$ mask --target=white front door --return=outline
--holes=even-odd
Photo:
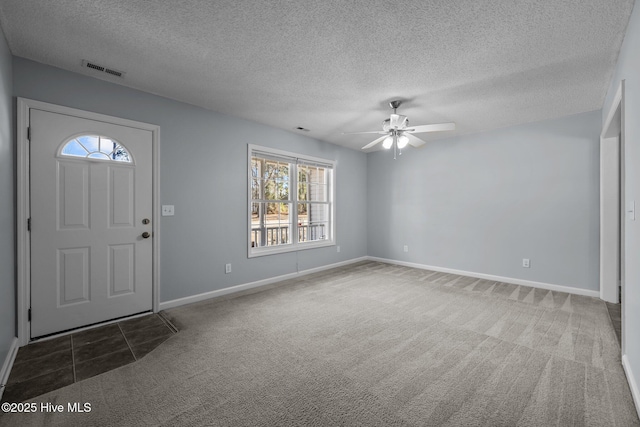
[[[31,267],[31,334],[33,338],[151,310],[153,306],[152,291],[152,135],[151,131],[35,109],[30,109],[30,155]]]

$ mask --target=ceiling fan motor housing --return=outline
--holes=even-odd
[[[383,120],[383,130],[388,131],[392,129],[405,129],[408,125],[408,120],[407,116],[402,115],[392,114],[389,119]]]

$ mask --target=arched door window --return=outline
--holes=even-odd
[[[99,160],[123,162],[128,163],[132,163],[131,156],[124,146],[115,140],[106,136],[92,135],[82,135],[71,139],[63,145],[60,155],[65,156],[85,158]]]

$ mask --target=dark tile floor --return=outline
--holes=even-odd
[[[14,362],[2,400],[8,402],[19,402],[114,369],[132,362],[145,356],[177,331],[174,326],[159,315],[153,314],[146,316],[127,320],[41,342],[37,342],[20,348]]]
[[[617,304],[606,302],[607,307],[610,318],[615,332],[618,340],[618,343],[621,344],[621,304]]]

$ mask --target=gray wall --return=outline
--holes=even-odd
[[[161,126],[161,204],[175,204],[175,217],[161,217],[161,302],[289,273],[365,256],[366,246],[366,158],[364,154],[297,134],[209,111],[193,106],[19,58],[14,58],[14,95],[71,107],[154,124]],[[332,247],[247,259],[247,182],[247,144],[256,144],[329,159],[337,160],[337,224],[337,242],[341,247],[340,254]],[[233,273],[225,274],[224,263],[232,263]]]
[[[603,120],[605,120],[621,80],[625,79],[625,124],[624,128],[625,136],[625,197],[627,201],[635,201],[636,206],[640,206],[640,119],[640,57],[637,53],[640,49],[640,9],[636,2],[619,56],[617,67],[611,82],[603,108]],[[632,381],[640,387],[640,335],[635,328],[640,324],[640,263],[637,258],[640,251],[640,220],[632,221],[627,219],[625,223],[625,291],[624,295],[625,303],[624,317],[626,342],[625,353],[633,375]],[[635,397],[640,400],[640,395]]]
[[[14,157],[13,126],[12,79],[12,57],[7,45],[1,27],[0,29],[0,368],[4,362],[13,339],[16,335],[15,324],[15,310],[14,223]]]
[[[593,290],[599,290],[599,154],[600,110],[568,117],[432,142],[419,149],[408,149],[394,162],[392,152],[381,151],[368,156],[368,255],[428,265]],[[531,268],[522,268],[522,258],[531,259]],[[403,245],[408,245],[409,252],[403,252]]]

